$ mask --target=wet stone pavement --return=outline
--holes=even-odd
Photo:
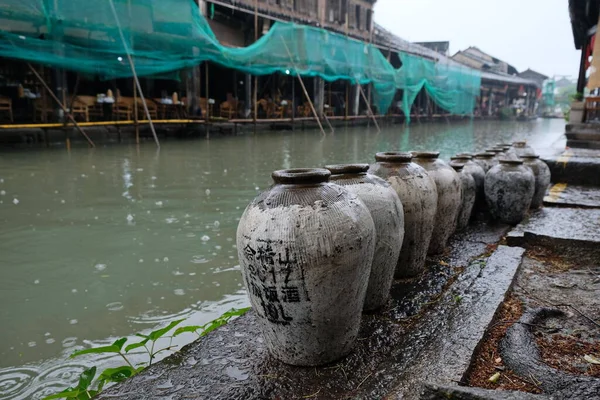
[[[309,398],[313,399],[382,398],[419,398],[425,381],[443,385],[454,385],[463,379],[475,349],[510,287],[520,264],[524,250],[517,247],[496,246],[509,227],[477,223],[453,238],[447,256],[429,260],[428,272],[417,279],[396,282],[392,290],[393,299],[381,313],[364,316],[357,346],[348,357],[331,365],[315,368],[290,367],[270,357],[258,329],[255,314],[251,312],[190,345],[135,377],[102,393],[99,398],[137,399],[141,398],[196,399],[280,399]]]

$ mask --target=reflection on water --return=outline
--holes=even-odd
[[[114,338],[133,334],[177,318],[190,318],[189,324],[200,324],[213,319],[228,309],[247,305],[236,257],[235,234],[238,220],[248,202],[271,183],[270,172],[283,168],[321,166],[328,163],[372,162],[374,152],[390,150],[440,150],[445,159],[457,152],[481,150],[495,143],[525,138],[537,149],[555,149],[565,144],[559,139],[564,131],[564,122],[557,120],[542,120],[532,123],[467,122],[456,124],[415,124],[409,129],[398,126],[387,127],[378,135],[373,128],[340,129],[324,138],[317,131],[271,132],[239,137],[226,137],[208,141],[165,142],[159,153],[150,143],[139,147],[116,146],[96,149],[75,149],[69,153],[63,149],[0,153],[0,305],[0,399],[41,397],[72,382],[87,363],[111,365],[112,358],[67,360],[68,355],[77,349],[110,343]],[[194,338],[183,335],[178,346]]]

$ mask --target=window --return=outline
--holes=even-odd
[[[360,5],[356,5],[355,13],[356,23],[355,25],[357,30],[361,30],[362,29],[361,24],[361,9]]]
[[[371,31],[372,25],[372,16],[373,12],[371,9],[367,9],[366,12],[366,30]]]
[[[340,20],[339,21],[341,25],[345,25],[347,20],[348,8],[348,1],[350,0],[341,0]]]

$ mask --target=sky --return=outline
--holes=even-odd
[[[530,68],[551,77],[557,75],[568,75],[575,80],[579,69],[580,51],[575,50],[568,9],[568,0],[378,0],[375,6],[375,21],[398,36],[411,42],[432,41],[450,41],[450,55],[470,46],[478,47],[483,51],[512,65],[520,71]]]

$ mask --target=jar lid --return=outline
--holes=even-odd
[[[485,152],[489,152],[497,154],[498,153],[499,153],[503,151],[502,149],[492,148],[490,149],[486,149]]]
[[[450,160],[472,160],[473,156],[467,155],[458,155],[450,158],[452,159]]]
[[[495,153],[489,152],[483,152],[481,153],[477,153],[475,156],[475,158],[483,158],[487,159],[495,157]]]
[[[276,183],[283,184],[311,184],[328,182],[331,175],[330,170],[319,168],[305,168],[301,169],[289,169],[276,171],[272,173],[272,178]]]
[[[520,158],[527,159],[539,159],[540,157],[539,155],[533,154],[523,154],[525,155],[521,155]]]
[[[476,155],[475,154],[468,152],[464,152],[462,153],[458,153],[457,152],[456,157],[464,158],[462,157],[468,157],[472,158]]]
[[[498,161],[502,164],[513,165],[522,165],[523,163],[523,161],[519,159],[501,159]]]
[[[439,158],[440,152],[423,152],[413,151],[412,153],[415,158],[428,159],[435,159]]]
[[[381,152],[376,154],[375,158],[378,162],[401,163],[410,163],[413,157],[412,153],[404,152]]]
[[[337,165],[326,165],[325,168],[335,175],[338,174],[362,174],[367,172],[369,168],[369,164],[339,164]]]
[[[494,146],[497,147],[511,147],[512,145],[508,143],[498,143]]]
[[[525,147],[527,143],[526,141],[516,141],[514,142],[513,142],[512,146],[517,147]]]

